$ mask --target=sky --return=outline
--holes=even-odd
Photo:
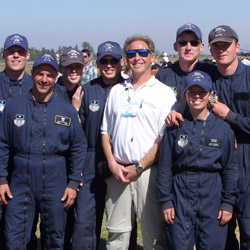
[[[205,45],[205,49],[203,54],[210,54],[207,39],[209,32],[215,27],[222,24],[231,26],[237,32],[242,49],[250,49],[250,0],[211,0],[209,1],[181,0],[83,0],[14,0],[10,1],[2,1],[0,20],[1,25],[0,46],[2,48],[6,37],[11,34],[18,33],[26,36],[29,42],[29,47],[53,49],[57,50],[59,46],[74,46],[77,44],[81,50],[81,44],[85,41],[89,42],[96,51],[99,44],[105,41],[109,40],[118,42],[122,47],[127,37],[137,34],[148,35],[154,42],[157,50],[171,54],[175,53],[173,47],[177,29],[185,23],[193,23],[200,27]]]

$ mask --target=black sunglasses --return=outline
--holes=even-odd
[[[197,47],[201,42],[198,40],[193,40],[189,41],[185,40],[178,40],[179,45],[182,46],[186,46],[188,42],[192,45],[190,46]]]
[[[136,50],[128,50],[126,53],[127,58],[131,59],[132,58],[136,56],[136,53],[140,54],[138,55],[142,57],[147,57],[149,53],[153,53],[149,50],[147,49],[138,49]]]
[[[115,58],[109,59],[108,59],[103,58],[99,60],[99,63],[103,65],[105,65],[110,64],[115,65],[119,63],[119,60]]]

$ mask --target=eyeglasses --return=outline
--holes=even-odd
[[[119,60],[115,58],[109,59],[108,59],[103,58],[99,60],[99,63],[103,65],[105,65],[110,64],[115,65],[119,63]]]
[[[140,54],[138,55],[142,57],[147,57],[149,53],[153,53],[149,50],[147,49],[139,49],[135,50],[128,50],[126,53],[127,58],[130,59],[136,56],[136,53]]]
[[[88,58],[88,56],[86,55],[82,56],[85,58]]]
[[[179,45],[181,46],[185,46],[189,43],[192,45],[190,46],[197,47],[201,42],[198,40],[193,40],[189,41],[185,40],[178,40]]]

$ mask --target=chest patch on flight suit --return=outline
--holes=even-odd
[[[206,138],[205,140],[205,144],[206,146],[220,148],[221,146],[221,139],[217,138]]]
[[[25,123],[24,115],[22,114],[16,114],[16,116],[14,120],[14,124],[18,127],[20,127],[24,125]]]
[[[248,101],[249,99],[249,93],[246,93],[242,92],[240,93],[235,93],[234,96],[234,101],[238,101],[236,100],[241,101]]]
[[[0,113],[2,113],[4,109],[6,102],[5,100],[0,100]]]
[[[178,145],[183,148],[188,144],[188,135],[184,134],[182,134],[179,136]]]
[[[66,127],[70,126],[71,122],[71,118],[58,115],[56,115],[55,118],[55,124],[64,126],[68,126]]]
[[[173,86],[170,86],[170,87],[175,95],[176,97],[177,95],[177,87]]]
[[[218,99],[217,91],[215,90],[211,90],[211,95],[212,93],[211,98],[209,102],[216,102]]]
[[[93,100],[90,102],[89,109],[93,112],[95,112],[99,110],[100,108],[98,100]]]

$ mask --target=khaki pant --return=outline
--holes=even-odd
[[[106,204],[107,224],[106,226],[109,233],[107,244],[107,250],[124,250],[128,249],[129,243],[130,233],[132,229],[132,221],[134,221],[135,213],[141,224],[141,231],[142,233],[144,250],[153,250],[151,249],[159,250],[166,249],[165,244],[165,223],[162,216],[160,207],[156,200],[156,189],[155,185],[157,172],[157,168],[155,165],[145,171],[137,178],[128,184],[120,184],[112,177],[106,180],[107,184]]]

